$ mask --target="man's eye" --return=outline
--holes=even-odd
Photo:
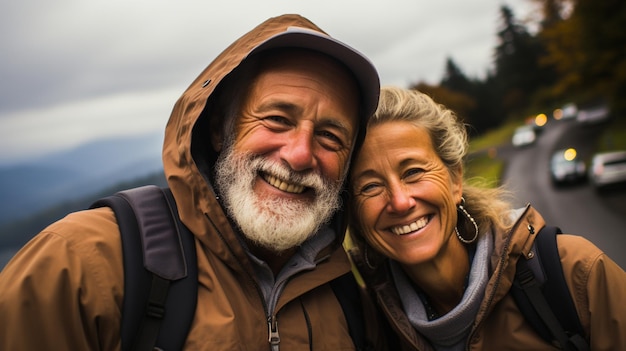
[[[329,150],[338,151],[343,149],[347,147],[346,141],[338,134],[328,130],[321,130],[316,132],[317,137],[319,141],[322,146]]]
[[[289,122],[285,117],[279,116],[269,116],[265,118],[265,120],[273,123],[284,124],[288,124]]]
[[[321,131],[317,134],[320,135],[322,137],[339,144],[342,144],[342,140],[337,136],[331,132],[327,131]]]

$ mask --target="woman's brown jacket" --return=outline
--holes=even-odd
[[[537,233],[545,224],[544,220],[534,208],[528,206],[511,231],[495,233],[494,248],[490,264],[489,278],[485,294],[466,344],[465,350],[558,350],[554,346],[541,339],[523,317],[509,291],[514,279],[517,259],[528,256]],[[599,249],[583,237],[561,234],[556,238],[565,277],[583,327],[592,350],[626,350],[626,273]],[[363,248],[351,252],[372,292],[374,298],[390,321],[400,340],[402,350],[434,350],[429,342],[412,327],[404,311],[394,284],[387,273],[386,264],[381,264],[376,272],[364,271]],[[530,225],[534,230],[529,230]]]

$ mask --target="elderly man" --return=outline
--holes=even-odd
[[[227,47],[200,75],[177,102],[166,129],[163,153],[164,169],[182,221],[193,234],[197,254],[198,284],[196,312],[183,348],[189,350],[355,350],[339,300],[329,282],[350,272],[350,265],[341,247],[345,226],[340,215],[344,182],[353,149],[362,139],[366,121],[376,108],[379,90],[378,75],[369,61],[355,50],[329,36],[311,22],[294,14],[269,19]],[[112,209],[105,207],[72,214],[45,229],[19,252],[0,275],[0,350],[117,350],[121,348],[120,325],[124,292],[124,273],[119,229]]]

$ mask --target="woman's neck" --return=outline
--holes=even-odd
[[[413,283],[418,286],[425,295],[431,305],[436,311],[440,315],[446,314],[459,304],[462,298],[466,287],[468,275],[470,271],[470,267],[468,251],[464,245],[457,240],[452,239],[443,251],[432,260],[415,265],[409,266],[402,265],[404,270]]]

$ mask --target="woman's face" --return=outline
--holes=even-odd
[[[369,129],[362,148],[353,166],[351,181],[351,190],[354,195],[354,207],[360,229],[368,242],[378,251],[402,264],[411,265],[432,260],[446,251],[448,241],[453,234],[457,216],[455,207],[462,197],[462,180],[460,175],[454,179],[433,148],[430,136],[423,128],[404,121],[393,121],[376,126]]]

